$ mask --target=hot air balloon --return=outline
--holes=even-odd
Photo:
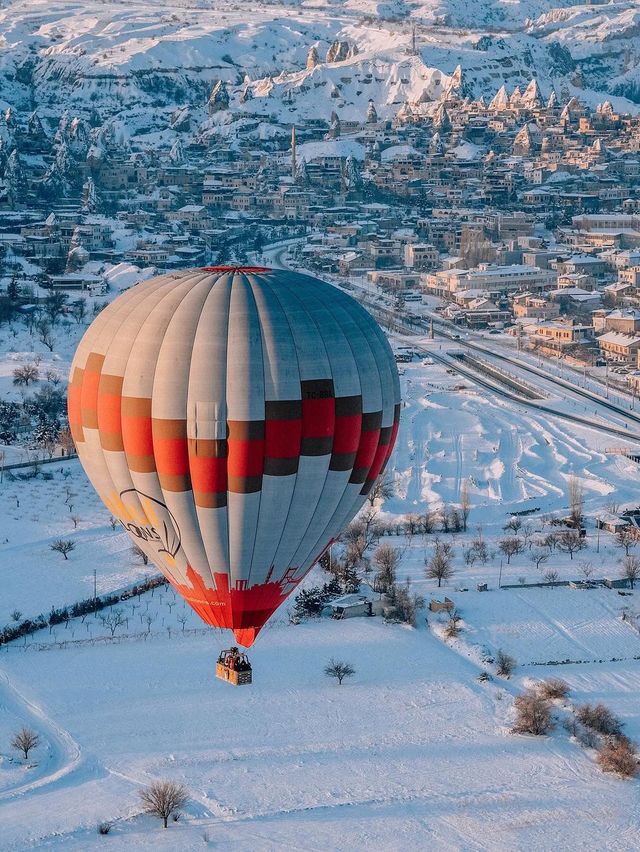
[[[253,267],[209,267],[166,274],[146,281],[119,296],[96,317],[79,344],[71,367],[68,406],[70,427],[82,465],[99,496],[135,542],[208,625],[232,630],[238,643],[249,648],[262,627],[357,512],[390,457],[398,427],[400,404],[398,374],[389,344],[375,321],[354,299],[322,281],[292,272]]]

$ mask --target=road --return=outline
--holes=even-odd
[[[410,341],[413,348],[423,354],[433,357],[466,378],[498,395],[517,403],[568,421],[631,441],[640,443],[640,431],[633,428],[640,426],[640,416],[622,407],[594,392],[563,379],[502,351],[498,352],[491,348],[461,336],[457,327],[438,316],[431,315],[426,318],[413,314],[405,308],[402,315],[374,297],[370,290],[357,288],[352,294],[383,324],[395,332],[415,338],[428,330],[429,323],[433,321],[434,331],[439,337],[449,340],[458,348],[472,350],[480,354],[504,371],[504,365],[508,364],[517,371],[511,375],[515,381],[523,380],[522,373],[526,374],[526,381],[537,387],[543,396],[557,396],[559,403],[570,402],[585,409],[585,416],[563,410],[550,402],[534,401],[523,396],[461,364],[459,360],[436,352],[432,345],[422,345],[419,339]],[[274,268],[291,269],[287,261],[289,246],[282,246],[270,251],[269,256]],[[586,413],[587,407],[585,401],[589,404],[588,411],[593,404],[594,417]],[[610,420],[602,419],[603,410]]]

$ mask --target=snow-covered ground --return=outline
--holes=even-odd
[[[2,755],[0,802],[3,849],[96,849],[199,849],[407,849],[414,848],[490,850],[574,848],[633,850],[638,840],[637,785],[600,774],[591,755],[574,744],[563,730],[539,739],[510,735],[511,699],[520,678],[546,676],[542,668],[523,668],[515,681],[478,683],[479,663],[443,643],[422,625],[418,630],[384,624],[379,618],[273,626],[252,652],[256,680],[251,687],[236,690],[212,677],[219,636],[187,632],[45,651],[15,649],[1,655],[0,666],[13,685],[11,691],[0,677],[0,695],[7,710],[0,718],[1,742],[25,718],[42,732],[44,741],[28,770]],[[561,668],[580,700],[606,700],[622,717],[630,734],[637,733],[638,665],[626,662]],[[166,832],[139,813],[136,789],[156,777],[172,778],[188,785],[193,798],[181,820]],[[331,656],[351,660],[357,674],[341,686],[323,677],[322,668]],[[95,825],[101,820],[117,820],[108,839],[97,837]],[[156,593],[150,607],[166,612]],[[41,784],[14,795],[12,787]],[[484,602],[492,594],[468,593]],[[531,650],[539,639],[531,628]]]
[[[381,618],[289,624],[287,606],[269,623],[251,653],[256,683],[238,691],[212,677],[215,657],[229,637],[206,627],[171,589],[161,589],[113,606],[123,617],[113,636],[102,612],[39,631],[0,651],[0,849],[89,850],[108,843],[115,849],[334,849],[539,850],[570,848],[632,850],[639,846],[638,785],[601,774],[591,751],[582,749],[560,725],[549,737],[536,739],[511,735],[513,697],[530,682],[558,674],[569,682],[572,702],[603,701],[622,719],[626,733],[640,740],[640,647],[638,591],[623,597],[614,589],[535,588],[544,570],[553,569],[561,580],[580,579],[588,562],[595,578],[619,576],[622,551],[609,533],[596,531],[593,518],[609,505],[636,505],[637,463],[605,449],[625,442],[601,430],[605,420],[621,425],[626,418],[598,407],[598,428],[576,424],[483,387],[437,360],[402,364],[403,411],[397,445],[391,463],[397,491],[378,510],[391,527],[408,514],[459,503],[464,486],[471,499],[468,533],[391,535],[383,539],[402,550],[398,577],[427,599],[450,596],[462,616],[462,636],[450,643],[442,639],[443,617],[421,611],[416,628],[385,624]],[[46,464],[36,478],[20,479],[18,469],[0,483],[0,625],[10,622],[14,609],[29,617],[92,595],[95,569],[98,593],[121,588],[153,570],[136,562],[125,535],[114,529],[75,459]],[[64,375],[84,324],[59,325],[53,354],[20,322],[2,332],[0,347],[3,398],[20,398],[11,380],[14,364],[34,361]],[[533,557],[552,520],[568,513],[567,484],[573,475],[583,488],[588,546],[573,558],[554,550],[538,570]],[[192,796],[182,818],[165,832],[140,812],[137,789],[153,779],[167,777],[185,782]],[[452,544],[454,575],[441,589],[424,575],[436,536]],[[498,547],[511,513],[529,510],[520,533],[528,542],[508,563]],[[530,374],[545,390],[544,404],[584,417],[584,399]],[[43,741],[25,765],[8,746],[11,736],[22,723],[37,729]],[[513,680],[477,681],[499,649],[513,655],[518,665]],[[357,674],[341,686],[324,678],[323,667],[332,656],[354,664]],[[488,548],[487,560],[468,563],[463,554],[480,529]],[[76,546],[66,561],[49,547],[55,538],[71,539]],[[456,342],[435,339],[432,355],[445,354]],[[97,821],[115,821],[108,838],[97,836]],[[321,583],[326,579],[316,567],[305,583]]]
[[[635,594],[621,598],[614,589],[525,588],[517,583],[540,580],[528,549],[502,565],[497,545],[512,510],[540,509],[525,520],[531,541],[549,530],[547,517],[567,512],[567,478],[574,473],[584,486],[588,549],[573,557],[555,552],[547,564],[563,579],[576,579],[581,560],[592,561],[595,576],[617,576],[621,551],[608,533],[596,534],[592,516],[610,501],[633,504],[636,464],[604,452],[607,436],[593,429],[574,427],[488,392],[439,365],[403,364],[403,415],[393,466],[399,490],[380,510],[386,520],[436,504],[459,502],[462,482],[467,482],[472,503],[468,532],[446,537],[454,546],[454,576],[441,590],[423,574],[436,535],[389,536],[403,552],[399,573],[425,598],[451,596],[462,615],[462,636],[449,645],[440,638],[442,617],[421,612],[417,629],[386,624],[379,618],[289,624],[286,611],[277,615],[251,652],[256,682],[237,690],[213,678],[214,658],[229,637],[206,628],[170,588],[116,605],[125,620],[113,636],[99,615],[76,619],[18,642],[0,652],[0,848],[5,849],[143,849],[383,849],[492,850],[573,848],[633,850],[640,840],[637,784],[601,774],[591,752],[576,745],[560,725],[551,736],[537,739],[511,735],[512,698],[527,682],[558,674],[570,682],[572,701],[604,701],[622,718],[627,734],[640,738],[638,711],[640,635],[621,611],[636,615]],[[75,460],[48,466],[54,478],[2,483],[0,496],[3,521],[2,618],[17,607],[29,616],[90,594],[95,566],[101,590],[113,589],[140,574],[124,537],[112,529]],[[167,777],[186,783],[192,797],[181,820],[165,832],[140,810],[136,790],[153,779]],[[7,746],[12,733],[24,722],[39,731],[43,741],[26,766]],[[519,664],[513,680],[476,681],[499,648],[513,655]],[[324,677],[322,669],[331,656],[353,662],[357,675],[340,686]],[[489,548],[488,562],[466,565],[462,554],[480,525]],[[50,540],[63,534],[78,544],[67,562],[49,549]],[[108,838],[97,836],[96,823],[115,820]],[[320,568],[306,582],[323,582]],[[76,530],[69,517],[77,512],[81,519]],[[64,502],[70,490],[74,513]],[[518,588],[498,590],[498,581]],[[485,581],[489,592],[475,591]]]

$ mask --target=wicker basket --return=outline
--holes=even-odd
[[[227,682],[237,686],[251,684],[252,682],[252,669],[238,671],[230,668],[219,661],[216,665],[216,677]]]

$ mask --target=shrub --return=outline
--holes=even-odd
[[[526,733],[536,735],[546,734],[553,726],[549,702],[534,691],[527,691],[516,697],[514,702],[517,714],[516,723],[512,729],[514,733]]]
[[[395,612],[395,617],[393,620],[408,624],[415,628],[418,609],[424,608],[424,598],[417,594],[413,593],[409,579],[404,584],[399,586],[394,584],[388,590],[388,595],[390,606]]]
[[[498,650],[496,656],[497,674],[503,677],[509,678],[516,666],[516,660],[502,650]]]
[[[551,700],[556,699],[562,699],[566,698],[570,690],[568,684],[560,678],[551,678],[539,684],[539,694],[545,699]]]
[[[635,748],[631,742],[625,738],[621,739],[614,738],[606,740],[598,751],[596,759],[601,768],[605,772],[610,772],[615,773],[625,778],[630,778],[635,777],[638,773],[638,759]]]
[[[99,835],[108,835],[110,832],[112,827],[112,823],[107,821],[100,821],[97,826],[97,831]]]
[[[622,724],[605,705],[601,704],[591,705],[587,703],[576,708],[576,717],[584,726],[600,734],[617,737],[622,735]]]
[[[445,637],[450,639],[457,638],[461,631],[460,623],[461,619],[461,616],[458,610],[454,609],[449,615],[448,621],[445,627]]]

